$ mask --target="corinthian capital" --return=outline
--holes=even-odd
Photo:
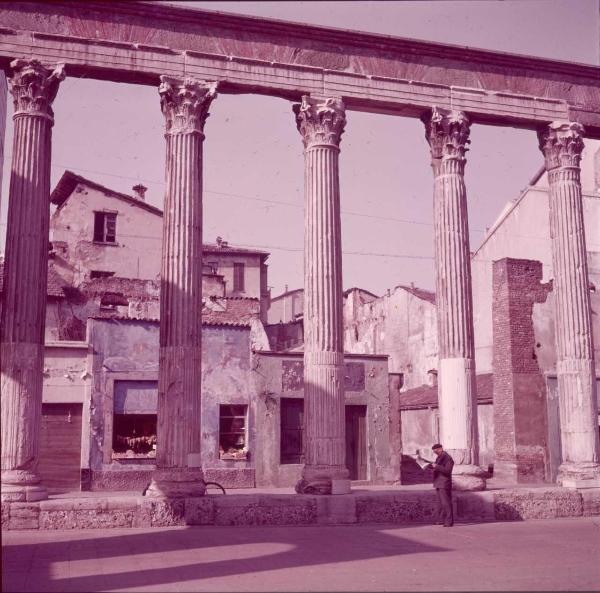
[[[217,97],[217,82],[208,82],[187,78],[183,80],[174,79],[167,76],[161,76],[159,90],[162,111],[166,119],[166,134],[198,132],[203,135],[204,125],[209,115],[208,111],[213,99]]]
[[[15,59],[10,64],[13,71],[12,75],[9,79],[10,91],[13,97],[14,109],[14,116],[27,115],[35,115],[44,117],[53,121],[53,112],[51,105],[56,96],[60,82],[65,78],[64,64],[57,64],[53,70],[46,68],[37,60]]]
[[[466,114],[461,111],[448,111],[439,109],[435,106],[431,112],[422,117],[426,130],[426,138],[431,148],[432,159],[454,158],[464,161],[466,151],[468,150],[467,146],[470,142],[469,138],[470,130],[470,122]]]
[[[570,167],[579,167],[582,152],[584,147],[583,136],[584,129],[582,125],[575,122],[558,121],[550,123],[546,128],[538,131],[539,146],[544,156],[546,169],[549,171],[556,168],[565,166]]]
[[[341,99],[329,98],[322,100],[314,99],[303,95],[301,103],[293,105],[293,110],[296,116],[297,127],[302,136],[305,149],[317,144],[324,144],[339,147],[341,136],[344,131],[346,121],[344,104]]]

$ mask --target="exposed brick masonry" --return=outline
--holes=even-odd
[[[546,477],[547,439],[546,394],[545,382],[537,361],[535,337],[532,316],[534,303],[545,302],[552,284],[541,284],[542,274],[542,263],[537,261],[505,258],[493,263],[493,302],[492,306],[493,336],[495,474],[518,482],[541,482]]]

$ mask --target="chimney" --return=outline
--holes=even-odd
[[[140,184],[133,186],[134,197],[142,201],[145,201],[145,194],[147,190],[147,187],[141,184]]]

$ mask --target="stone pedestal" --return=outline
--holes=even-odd
[[[349,473],[345,463],[345,405],[344,382],[342,269],[340,204],[338,159],[340,139],[346,122],[344,103],[338,99],[319,100],[304,96],[301,104],[294,106],[297,126],[302,136],[305,149],[305,222],[304,361],[304,401],[306,452],[306,464],[296,491],[331,494],[333,480],[336,492],[349,492]]]
[[[14,134],[10,184],[1,327],[0,360],[1,368],[1,501],[34,501],[46,498],[47,494],[37,474],[41,421],[44,342],[48,258],[51,131],[54,119],[51,104],[65,75],[61,64],[51,71],[35,60],[16,60],[11,63],[14,72],[9,80],[14,104]]]
[[[456,489],[480,490],[485,488],[485,471],[478,467],[478,438],[471,277],[467,206],[464,173],[466,146],[469,142],[469,120],[463,112],[447,112],[435,108],[423,118],[426,129],[426,137],[431,149],[434,178],[434,214],[436,273],[436,296],[439,350],[438,391],[440,418],[440,436],[442,444],[455,461],[453,482]]]
[[[579,123],[555,122],[539,132],[540,148],[544,155],[550,190],[549,198],[550,226],[554,280],[555,306],[555,335],[557,355],[557,370],[563,463],[559,468],[558,483],[600,479],[600,448],[598,436],[598,415],[592,330],[587,257],[583,217],[582,191],[580,177],[580,161],[583,148],[583,128]]]
[[[161,293],[158,416],[157,433],[157,469],[146,495],[176,497],[198,496],[204,494],[205,488],[200,464],[201,432],[201,324],[202,302],[202,145],[204,138],[203,130],[210,105],[216,94],[216,83],[211,84],[188,79],[180,81],[161,75],[160,93],[162,110],[166,120],[166,190],[164,210]]]

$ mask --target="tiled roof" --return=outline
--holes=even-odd
[[[400,393],[400,410],[417,409],[429,407],[438,407],[438,390],[437,386],[430,386],[425,385]],[[487,403],[492,401],[493,397],[493,373],[481,374],[476,376],[476,381],[477,397],[478,403]]]
[[[436,297],[434,292],[416,287],[403,285],[399,285],[395,288],[401,288],[406,291],[423,300],[430,302],[431,304],[435,304],[436,300]]]
[[[161,321],[157,318],[144,318],[132,317],[125,315],[114,314],[109,311],[103,311],[89,317],[91,319],[98,319],[124,321],[150,322],[154,323],[158,323]],[[217,319],[216,317],[202,315],[202,326],[219,326],[243,328],[250,328],[250,321],[245,322],[241,321],[230,321],[223,319]]]
[[[146,210],[156,215],[162,216],[162,210],[142,200],[129,195],[118,192],[74,173],[66,169],[50,196],[50,202],[60,207],[71,196],[74,190],[79,183],[86,185],[103,193],[127,202]]]
[[[57,273],[52,264],[48,263],[47,296],[57,298],[64,298],[65,294],[63,288],[66,284],[66,283]],[[4,261],[0,261],[0,293],[3,293],[4,271]]]
[[[232,297],[230,298],[219,298],[218,301],[225,302],[227,308],[222,311],[218,310],[214,311],[210,310],[205,307],[202,314],[202,325],[238,327],[250,327],[252,319],[257,319],[260,312],[260,304],[259,299],[238,297]],[[116,311],[102,311],[90,317],[100,319],[110,319],[134,321],[144,321],[159,322],[159,318],[155,317],[144,317],[124,315]]]

